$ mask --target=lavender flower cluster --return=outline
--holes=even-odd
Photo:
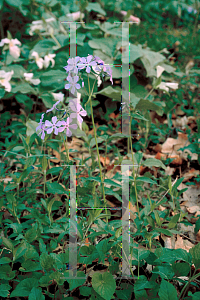
[[[68,64],[64,68],[68,74],[67,79],[69,83],[65,84],[65,89],[69,89],[71,93],[75,95],[76,90],[81,88],[80,84],[78,83],[79,79],[78,72],[86,68],[86,72],[89,73],[91,72],[91,66],[98,75],[101,71],[104,77],[106,73],[110,78],[113,85],[112,75],[112,71],[110,67],[103,62],[100,58],[96,56],[88,55],[88,57],[82,57],[82,58],[78,56],[74,58],[69,58],[67,62]],[[52,117],[52,122],[47,120],[43,123],[44,114],[42,114],[39,125],[36,129],[36,133],[40,129],[41,139],[44,140],[45,136],[45,133],[50,134],[54,131],[55,135],[66,130],[66,134],[69,138],[72,134],[70,128],[77,129],[77,124],[71,124],[75,117],[80,123],[84,122],[81,116],[85,116],[88,114],[79,103],[76,102],[77,98],[75,98],[69,102],[69,106],[72,112],[69,117],[65,120],[58,120],[56,116]],[[52,108],[46,111],[46,114],[54,109],[58,110],[56,106],[62,101],[60,100],[54,104]],[[84,82],[82,80],[82,87],[84,86]],[[66,114],[66,110],[62,117]]]

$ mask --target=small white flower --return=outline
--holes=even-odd
[[[39,57],[38,53],[34,51],[33,52],[31,55],[31,56],[35,57],[35,58],[36,63],[41,70],[43,67],[43,59]]]
[[[46,29],[44,28],[46,24],[44,23],[48,23],[55,20],[55,18],[48,18],[50,19],[46,19],[45,22],[42,20],[33,21],[31,25],[30,26],[29,36],[30,35],[32,36],[34,32],[34,31],[38,30],[42,30]],[[46,26],[49,27],[49,25]]]
[[[9,49],[10,55],[14,57],[15,59],[19,58],[20,54],[20,48],[15,45],[17,45],[21,46],[21,42],[17,39],[11,39],[11,40],[7,38],[5,38],[1,40],[0,45],[1,46],[3,46],[5,44],[9,44]]]
[[[33,73],[24,73],[25,80],[32,83],[32,84],[37,85],[40,83],[40,79],[32,79],[33,75]]]
[[[68,17],[73,19],[73,21],[75,21],[79,19],[80,19],[80,17],[84,18],[85,14],[84,13],[80,13],[80,11],[77,11],[79,12],[70,13],[66,15]]]
[[[161,82],[160,85],[157,86],[157,88],[161,88],[159,89],[164,90],[168,92],[169,90],[169,88],[176,89],[178,88],[178,83],[173,83],[165,82]]]
[[[49,55],[45,55],[43,63],[43,66],[46,68],[48,68],[49,65],[51,60],[52,64],[52,68],[55,64],[55,60],[53,58],[57,55],[55,54],[47,54]]]
[[[64,94],[61,92],[57,93],[51,93],[56,101],[60,101],[63,102],[64,98]]]
[[[157,72],[157,78],[159,78],[162,74],[165,69],[162,67],[158,65],[156,68]]]
[[[6,88],[4,89],[8,92],[12,91],[11,90],[11,84],[9,82],[11,78],[14,73],[13,69],[11,72],[6,72],[3,70],[1,70],[0,73],[0,84]]]

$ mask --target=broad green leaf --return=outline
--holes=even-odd
[[[113,88],[113,87],[109,85],[110,86],[108,86],[105,88],[94,94],[101,94],[105,96],[109,97],[116,100],[121,101],[121,92],[115,88]]]
[[[11,293],[10,297],[28,297],[31,292],[32,288],[37,287],[38,287],[38,280],[35,278],[27,278],[23,280],[17,285],[17,286],[13,292]]]
[[[159,292],[158,294],[160,298],[158,299],[163,300],[175,300],[179,299],[177,297],[177,292],[174,286],[170,283],[163,279],[162,280],[160,287]]]
[[[84,284],[86,280],[86,276],[84,272],[80,271],[77,271],[77,275],[75,279],[68,279],[70,276],[71,278],[70,273],[68,269],[66,272],[65,270],[63,277],[65,277],[65,279],[69,284],[70,290],[75,289],[75,288],[80,286]],[[78,277],[84,277],[84,279],[78,279]]]
[[[51,256],[46,253],[42,253],[40,257],[40,263],[43,269],[46,269],[44,270],[49,271],[51,269],[53,269],[54,260]]]
[[[9,293],[9,291],[11,288],[12,287],[8,284],[5,284],[1,283],[0,288],[0,296],[4,298],[8,297]]]
[[[7,257],[2,257],[0,260],[0,265],[5,264],[7,264],[11,262],[11,259]]]
[[[50,40],[46,38],[38,41],[36,45],[32,48],[32,52],[35,51],[40,55],[38,56],[41,56],[46,55],[47,51],[53,51],[52,50],[52,48],[56,45],[54,41],[52,40]],[[55,56],[54,59],[56,58]],[[51,53],[53,52],[49,52]],[[32,59],[32,56],[31,57]],[[51,62],[50,63],[51,65]]]
[[[42,290],[43,289],[39,288],[34,287],[34,289],[33,287],[29,296],[28,300],[45,300],[45,296],[42,294]]]
[[[190,265],[189,267],[188,263],[184,262],[175,262],[172,264],[172,268],[174,272],[176,277],[185,276],[187,276],[190,271]]]
[[[26,230],[25,236],[25,240],[26,238],[27,242],[31,243],[32,242],[37,238],[37,233],[35,227],[30,228],[27,232]]]
[[[50,87],[50,86],[54,88],[61,89],[59,88],[64,88],[64,79],[67,77],[65,72],[58,70],[51,70],[46,72],[40,77],[41,83],[41,85],[46,87]]]
[[[193,262],[195,266],[196,269],[200,268],[200,243],[198,243],[198,244],[194,246],[194,247],[189,250],[189,253],[191,253]]]
[[[36,91],[29,83],[25,82],[23,83],[17,84],[16,86],[12,88],[12,93],[16,93],[19,92],[23,94],[30,94],[28,93],[36,95]]]
[[[111,299],[116,288],[116,283],[114,277],[113,279],[113,275],[107,272],[106,272],[102,274],[98,272],[95,272],[92,277],[92,286],[95,291],[103,298],[106,300],[110,300]]]
[[[100,4],[96,2],[95,3],[91,3],[92,2],[88,3],[88,4],[85,9],[89,12],[92,11],[94,11],[100,13],[100,14],[105,16],[106,14],[106,12],[101,8]]]
[[[142,111],[143,112],[149,110],[151,110],[155,111],[160,115],[162,115],[163,111],[163,108],[159,106],[153,102],[150,101],[146,99],[147,100],[143,99],[140,99],[135,108],[138,110]]]
[[[37,128],[39,124],[36,122],[32,120],[28,119],[28,121],[26,123],[27,130],[26,131],[26,135],[28,136],[32,136],[35,132],[36,134],[36,128]]]
[[[81,286],[79,289],[81,295],[86,296],[90,296],[92,291],[91,292],[92,288],[91,287],[85,286]]]
[[[52,108],[55,103],[54,99],[53,101],[53,96],[49,93],[45,93],[40,96],[40,97],[42,100],[44,104],[47,108]]]
[[[65,194],[66,192],[64,188],[60,184],[56,182],[52,182],[52,183],[47,182],[46,184],[47,186],[47,192],[45,193],[51,193],[55,195],[55,193],[60,194]]]
[[[160,167],[164,169],[166,169],[166,166],[159,160],[155,158],[150,158],[146,159],[143,163],[143,165],[149,167],[154,167],[152,166],[156,167]]]
[[[166,279],[172,279],[174,275],[174,273],[171,266],[167,265],[163,265],[161,266],[157,266],[153,269],[152,273],[154,273],[159,274],[161,278]]]
[[[28,261],[24,261],[22,264],[22,267],[19,268],[20,271],[25,272],[31,272],[40,271],[38,270],[42,271],[42,267],[40,266],[39,262],[37,262],[30,260],[26,260]]]

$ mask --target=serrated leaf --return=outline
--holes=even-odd
[[[5,284],[1,283],[0,288],[0,296],[5,298],[8,297],[9,293],[9,291],[11,288],[12,287],[8,284]]]

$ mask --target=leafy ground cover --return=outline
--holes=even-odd
[[[200,185],[199,51],[199,3],[191,1],[148,1],[106,2],[42,1],[6,0],[0,1],[1,13],[0,30],[1,34],[0,107],[1,112],[0,211],[1,227],[0,244],[0,295],[2,299],[147,299],[199,299],[200,242],[200,211],[199,207]],[[122,55],[126,63],[130,62],[129,82],[130,86],[130,116],[127,107],[126,89],[122,94],[125,103],[121,106],[122,74],[119,66],[122,62]],[[77,22],[77,58],[74,62],[69,55],[69,26],[61,22],[67,20]],[[71,273],[70,236],[77,238],[77,252],[76,277],[68,279]],[[122,42],[122,27],[120,22],[131,20],[136,23],[129,26],[129,50]],[[128,278],[121,277],[122,260],[126,261],[130,274]],[[69,220],[73,210],[72,200],[76,185],[76,218]],[[122,118],[125,114],[130,134],[122,134]],[[76,166],[76,176],[73,182],[69,166]],[[121,240],[130,231],[129,244]],[[122,220],[130,220],[129,227],[122,226]],[[73,101],[73,95],[78,99],[77,104]],[[132,165],[129,169],[121,165]]]

